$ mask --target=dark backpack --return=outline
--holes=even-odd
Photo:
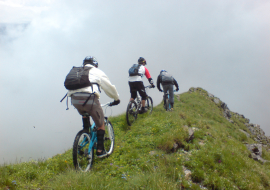
[[[75,90],[86,87],[91,86],[92,86],[92,84],[89,80],[89,72],[92,67],[76,67],[74,66],[70,71],[66,77],[64,84],[65,88],[68,90]]]
[[[141,76],[141,74],[139,74],[139,69],[141,65],[139,64],[134,64],[129,70],[129,76]]]
[[[173,83],[174,79],[172,75],[167,72],[162,72],[161,75],[161,83]]]

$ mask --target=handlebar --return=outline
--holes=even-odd
[[[110,106],[110,104],[113,102],[108,102],[105,104],[101,104],[101,107]]]
[[[105,103],[107,104],[101,104],[101,108],[102,107],[108,106],[106,107],[111,106],[109,107],[117,105],[120,103],[120,99],[119,102],[117,104],[113,104],[117,101],[109,102]]]

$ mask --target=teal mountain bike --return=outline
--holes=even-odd
[[[90,126],[89,129],[84,129],[79,131],[76,136],[73,145],[73,162],[75,169],[85,172],[89,171],[93,163],[94,159],[94,149],[97,149],[97,128],[94,122],[91,126],[90,122],[90,118],[89,114],[86,113],[86,114],[82,116],[86,116],[88,118],[87,123],[88,121],[87,126]],[[108,119],[109,118],[105,117],[105,125],[104,146],[106,153],[107,151],[107,156],[111,155],[113,153],[115,140],[113,127],[111,123]],[[108,104],[100,105],[103,107],[107,108],[112,103],[106,103]]]
[[[166,111],[170,111],[171,109],[171,105],[169,100],[170,98],[168,90],[163,97],[164,103],[164,107]],[[176,90],[174,90],[172,91],[176,92]],[[162,92],[164,92],[163,89]]]

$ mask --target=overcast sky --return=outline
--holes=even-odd
[[[216,96],[226,103],[231,111],[239,113],[250,119],[250,123],[259,124],[266,134],[270,136],[270,86],[269,82],[270,60],[270,2],[266,0],[203,0],[147,0],[129,1],[119,0],[115,2],[108,0],[94,1],[72,0],[0,0],[0,90],[1,94],[0,103],[0,164],[4,162],[24,161],[40,158],[46,158],[71,148],[75,135],[81,128],[81,118],[75,109],[70,105],[70,110],[66,111],[66,103],[59,102],[66,92],[63,83],[66,75],[72,66],[80,66],[85,56],[92,55],[98,59],[100,69],[106,73],[119,92],[121,104],[111,109],[109,113],[115,115],[125,112],[130,94],[127,80],[129,67],[136,62],[141,55],[146,58],[149,71],[155,83],[160,70],[164,69],[171,73],[179,83],[180,92],[186,92],[191,87],[201,87]],[[153,97],[155,105],[161,103],[162,95],[156,88],[148,92]],[[103,91],[101,100],[104,104],[110,100]],[[144,83],[149,83],[144,77]]]

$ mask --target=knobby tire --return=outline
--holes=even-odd
[[[148,111],[149,116],[152,112],[153,108],[153,101],[151,97],[149,96],[148,96],[145,103],[145,108],[149,109],[148,110]]]
[[[114,150],[115,139],[114,134],[114,130],[112,125],[110,121],[105,121],[105,129],[104,142],[104,146],[106,153],[107,151],[108,156],[112,154]]]
[[[169,101],[168,97],[166,97],[165,102],[165,107],[166,111],[169,111],[170,109]]]
[[[137,118],[137,105],[135,101],[130,101],[128,104],[126,112],[126,117],[127,123],[130,127],[134,121],[135,123],[135,121]]]
[[[73,145],[73,162],[75,169],[80,170],[84,172],[87,172],[91,167],[93,163],[94,157],[94,146],[90,152],[90,154],[88,154],[88,149],[91,139],[90,134],[83,130],[82,130],[78,132],[75,138]],[[82,142],[85,142],[82,147]]]

